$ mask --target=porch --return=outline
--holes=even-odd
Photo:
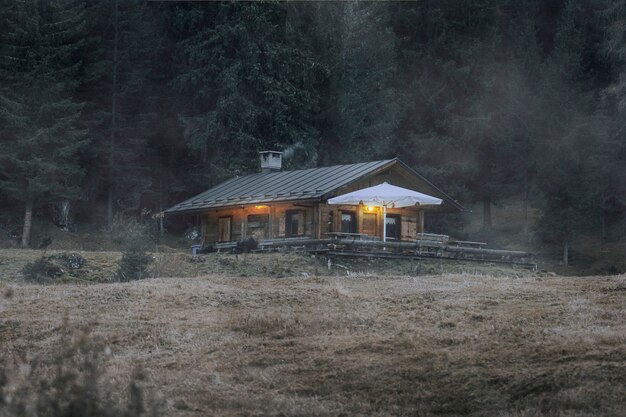
[[[425,234],[418,235],[413,241],[390,241],[384,242],[374,237],[362,234],[336,232],[327,237],[319,239],[306,237],[261,240],[251,252],[265,252],[286,251],[304,252],[331,258],[338,257],[381,258],[414,259],[433,258],[445,261],[458,261],[499,263],[519,266],[535,270],[537,266],[533,254],[526,252],[486,248],[486,243],[482,242],[461,241],[450,239],[449,235]],[[236,242],[227,242],[213,246],[216,251],[233,252],[242,251],[241,247]]]

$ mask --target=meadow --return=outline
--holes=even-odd
[[[99,341],[102,347],[103,381],[111,387],[115,401],[123,402],[128,395],[126,387],[135,368],[143,368],[145,393],[161,404],[165,415],[184,416],[409,416],[623,416],[626,412],[626,288],[625,276],[567,277],[532,275],[513,276],[470,273],[412,276],[391,276],[356,274],[349,276],[316,275],[312,273],[278,277],[211,274],[194,277],[153,278],[129,283],[86,284],[77,282],[38,286],[10,279],[0,279],[0,348],[3,360],[17,370],[33,358],[46,365],[61,342],[63,328],[72,327],[75,333]]]

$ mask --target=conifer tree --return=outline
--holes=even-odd
[[[258,151],[265,149],[279,149],[298,144],[308,153],[309,161],[313,161],[317,133],[311,120],[318,100],[313,87],[319,66],[304,48],[299,47],[288,23],[287,3],[202,3],[176,7],[175,13],[180,40],[177,44],[176,51],[179,63],[178,75],[172,82],[181,95],[180,120],[184,128],[184,136],[190,150],[190,178],[197,182],[199,188],[235,175],[257,170]]]
[[[159,70],[159,63],[156,58],[159,51],[159,42],[162,37],[158,27],[159,19],[145,2],[121,2],[117,0],[91,2],[88,8],[90,40],[94,48],[88,58],[92,77],[87,83],[89,92],[86,118],[96,139],[91,155],[93,163],[89,172],[98,180],[95,189],[105,191],[107,226],[111,227],[115,211],[135,210],[139,208],[141,198],[151,185],[150,157],[151,151],[147,146],[149,137],[155,133],[156,119],[152,100],[157,88],[151,75]],[[98,199],[102,196],[94,191],[92,199]]]
[[[76,55],[84,36],[84,11],[82,6],[69,0],[16,2],[5,9],[0,37],[0,123],[3,127],[0,139],[0,190],[11,198],[22,202],[24,206],[24,221],[21,246],[27,247],[30,242],[32,215],[36,204],[48,199],[75,199],[81,196],[80,180],[84,171],[79,162],[79,153],[88,142],[86,133],[78,124],[83,105],[74,99],[81,62]]]
[[[317,54],[328,71],[320,90],[320,110],[317,123],[321,138],[319,149],[320,161],[324,165],[362,161],[393,156],[394,131],[398,123],[399,98],[392,82],[396,74],[397,65],[395,49],[395,38],[390,23],[389,7],[385,4],[361,2],[338,2],[319,5],[311,10],[314,14],[313,29],[317,38]]]

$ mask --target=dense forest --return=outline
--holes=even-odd
[[[32,0],[0,0],[0,214],[2,222],[23,224],[21,245],[29,246],[31,217],[64,218],[58,214],[72,211],[73,222],[111,226],[116,215],[138,216],[156,213],[227,178],[257,171],[258,150],[284,150],[288,169],[399,157],[464,204],[482,208],[485,229],[491,226],[491,206],[514,197],[541,214],[531,231],[538,240],[566,249],[572,238],[591,233],[607,241],[620,241],[626,232],[626,0],[426,0],[410,2],[179,2]]]

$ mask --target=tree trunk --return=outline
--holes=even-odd
[[[163,163],[159,162],[159,208],[158,212],[159,218],[159,232],[161,237],[165,236],[164,235],[164,226],[163,205],[163,173],[162,164]]]
[[[565,267],[568,267],[569,249],[569,245],[567,239],[564,243],[563,248],[563,263]]]
[[[112,227],[113,221],[113,188],[111,183],[109,186],[107,201],[107,224],[109,231]]]
[[[489,197],[485,197],[483,201],[483,227],[488,228],[486,227],[491,228],[492,226],[491,203],[491,198]]]
[[[118,0],[116,0],[114,5],[115,11],[114,16],[114,40],[113,63],[113,72],[112,76],[113,80],[112,91],[111,118],[108,169],[108,184],[107,215],[107,224],[109,229],[112,229],[113,221],[114,181],[113,177],[115,158],[114,154],[115,152],[116,130],[117,93],[118,71],[118,53],[119,33],[118,10]]]
[[[525,171],[524,176],[524,185],[523,208],[523,233],[525,242],[528,243],[529,239],[529,226],[528,222],[529,190],[529,186],[528,173],[529,172]]]
[[[32,223],[32,219],[33,201],[32,197],[29,197],[25,204],[25,213],[22,237],[21,247],[25,248],[29,247],[30,243],[30,239]]]

